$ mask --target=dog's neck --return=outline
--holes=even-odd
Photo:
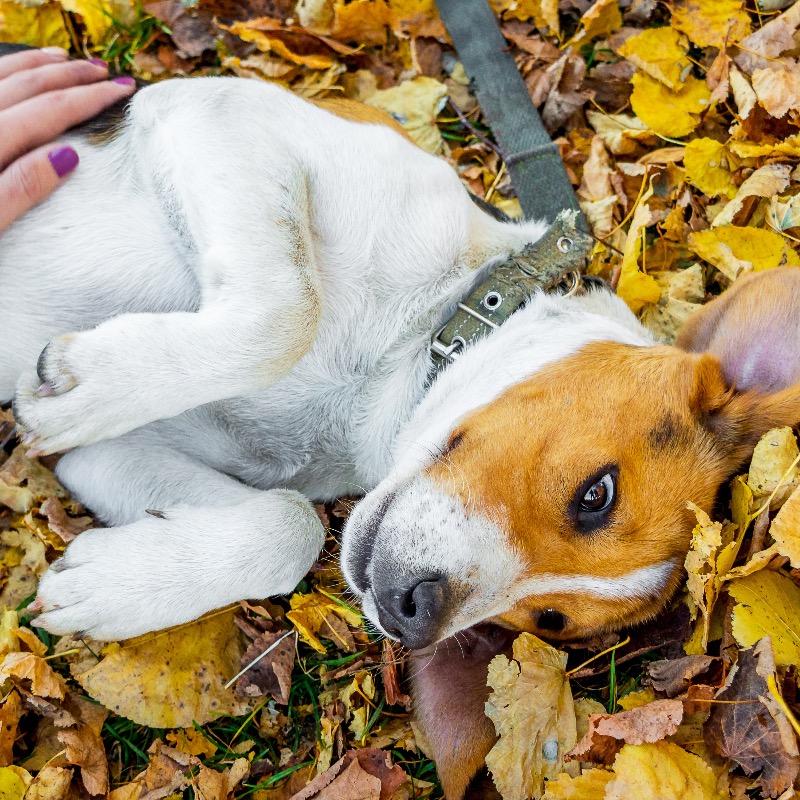
[[[417,339],[415,354],[406,361],[407,370],[387,370],[379,395],[372,398],[372,408],[367,412],[374,422],[361,444],[360,461],[372,472],[372,485],[384,479],[401,482],[437,455],[460,418],[495,399],[507,389],[531,376],[544,366],[573,354],[592,341],[615,341],[637,346],[647,346],[657,343],[621,300],[607,290],[594,290],[575,297],[537,294],[505,323],[489,335],[467,347],[455,361],[439,372],[432,384],[428,339]],[[469,283],[460,282],[452,300],[452,307],[460,300]]]

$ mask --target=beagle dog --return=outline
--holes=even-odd
[[[655,615],[678,585],[693,523],[685,501],[710,509],[720,484],[737,469],[765,430],[800,420],[800,394],[793,388],[766,394],[735,389],[715,357],[658,345],[619,299],[603,289],[574,296],[536,293],[504,323],[434,371],[431,338],[481,280],[544,234],[545,224],[498,221],[472,201],[453,169],[383,125],[342,119],[268,83],[231,77],[158,82],[134,95],[125,113],[64,137],[80,154],[81,166],[63,188],[0,236],[0,400],[12,401],[25,443],[38,453],[66,452],[56,467],[60,481],[110,527],[81,533],[40,582],[37,624],[54,633],[116,640],[184,622],[235,600],[289,593],[318,557],[325,535],[311,501],[364,493],[344,532],[342,569],[372,626],[412,648],[424,648],[459,633],[491,651],[492,630],[526,630],[562,639],[629,624]],[[448,798],[462,797],[478,750],[468,741],[439,736],[429,727]]]

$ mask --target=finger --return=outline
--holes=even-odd
[[[0,174],[0,197],[3,201],[0,205],[0,233],[10,226],[14,220],[49,196],[78,165],[78,154],[69,146],[51,144],[27,154],[14,162]]]
[[[108,72],[107,64],[101,60],[80,61],[76,60],[64,63],[52,63],[32,69],[18,71],[0,82],[0,111],[23,101],[44,93],[79,85],[94,83],[107,78]]]
[[[131,95],[136,87],[132,78],[123,77],[86,86],[79,86],[47,93],[25,101],[0,112],[0,129],[5,133],[0,142],[0,169],[4,168],[14,160],[35,147],[45,144],[70,128],[94,116],[108,106]]]
[[[40,49],[33,49],[0,57],[0,81],[17,71],[30,69],[47,64],[67,61],[68,55],[67,50],[56,47],[51,47]]]

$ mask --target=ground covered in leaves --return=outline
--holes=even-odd
[[[257,800],[383,800],[442,796],[422,738],[411,721],[403,674],[420,666],[371,634],[346,600],[335,564],[336,536],[348,512],[346,502],[319,509],[331,532],[327,556],[289,599],[243,603],[179,628],[118,644],[54,638],[30,627],[29,605],[42,572],[93,520],[55,481],[49,469],[14,443],[11,415],[5,411],[0,458],[0,794],[9,799],[63,800],[111,793],[114,800],[156,800],[185,792],[204,800],[253,797]],[[588,269],[610,280],[647,326],[669,343],[690,313],[748,271],[800,264],[800,2],[731,0],[490,0],[534,102],[556,142],[598,242]],[[661,617],[647,626],[558,650],[525,633],[490,665],[488,713],[500,735],[486,762],[504,799],[632,800],[792,797],[799,770],[797,669],[800,661],[800,452],[792,429],[769,432],[757,447],[750,470],[727,486],[713,519],[697,509],[685,587]],[[277,81],[309,99],[346,96],[392,113],[421,147],[451,161],[471,191],[514,216],[520,212],[506,169],[431,0],[157,0],[143,5],[127,0],[0,0],[0,40],[70,47],[75,54],[106,57],[117,69],[143,78],[227,74]]]

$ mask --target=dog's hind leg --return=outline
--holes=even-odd
[[[43,612],[34,623],[56,634],[81,632],[93,638],[109,640],[126,638],[192,620],[206,612],[244,598],[259,598],[291,592],[317,559],[324,542],[324,529],[310,502],[296,491],[252,489],[190,458],[153,441],[146,430],[70,452],[59,463],[58,476],[71,491],[108,521],[125,523],[110,528],[89,530],[79,535],[41,580],[36,604]]]

